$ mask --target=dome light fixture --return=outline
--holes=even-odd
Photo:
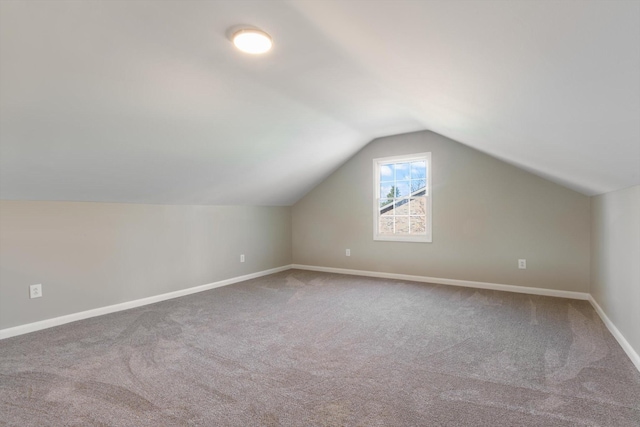
[[[240,50],[246,53],[253,54],[261,54],[270,50],[273,44],[271,36],[264,31],[254,28],[246,28],[235,32],[232,37],[233,44]]]

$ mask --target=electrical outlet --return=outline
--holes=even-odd
[[[346,249],[346,256],[350,256],[351,254],[351,253],[350,249]]]
[[[243,262],[241,263],[245,262],[245,256],[246,255],[242,254],[240,256],[240,262]]]
[[[518,262],[518,268],[521,269],[526,269],[526,259],[519,259]]]
[[[42,286],[41,284],[38,284],[34,285],[30,285],[29,289],[30,293],[30,299],[42,297]]]

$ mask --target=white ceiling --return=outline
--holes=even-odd
[[[589,195],[640,184],[640,2],[427,1],[103,1],[5,1],[0,2],[0,196],[5,199],[105,201],[149,203],[291,205],[375,137],[429,129]],[[261,58],[234,50],[225,33],[236,24],[252,24],[272,34],[275,44],[273,51]]]

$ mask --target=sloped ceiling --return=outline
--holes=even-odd
[[[5,1],[0,2],[0,195],[4,199],[137,202],[142,203],[291,205],[375,137],[430,129],[588,195],[640,184],[640,2],[422,1],[101,1]],[[263,29],[274,36],[275,48],[259,58],[236,51],[226,37],[229,27],[246,23]]]

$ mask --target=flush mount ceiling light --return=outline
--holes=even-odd
[[[242,29],[234,33],[232,37],[232,41],[237,48],[242,51],[251,54],[261,54],[270,50],[273,44],[271,36],[265,32],[254,28]]]

